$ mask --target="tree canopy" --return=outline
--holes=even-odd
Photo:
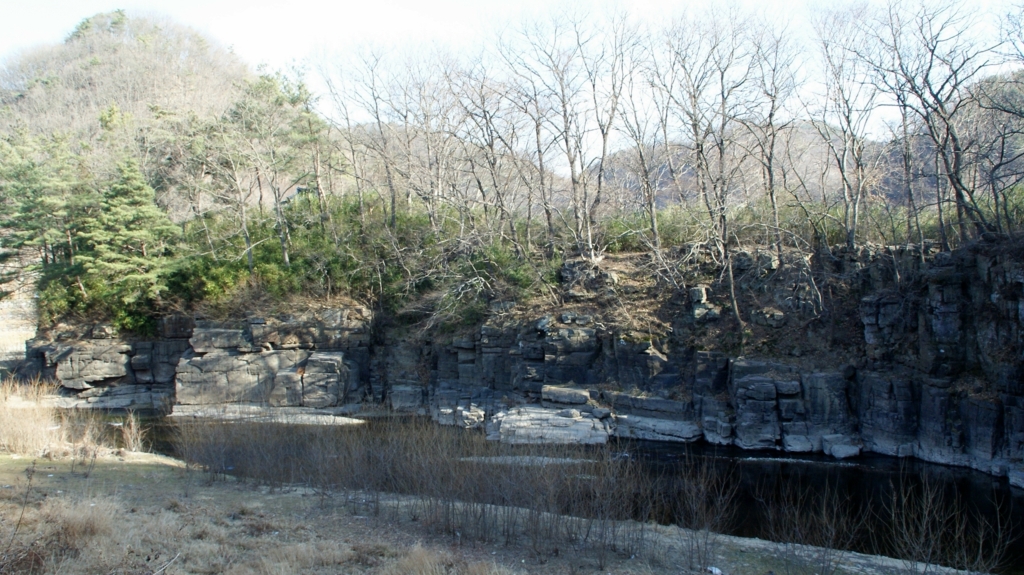
[[[165,306],[206,305],[256,291],[278,297],[354,297],[397,311],[419,297],[429,322],[444,322],[496,298],[554,296],[547,286],[562,258],[579,256],[597,263],[607,251],[634,251],[650,257],[652,274],[675,289],[687,284],[687,257],[732,269],[733,254],[748,245],[828,255],[872,242],[948,250],[982,236],[1018,234],[1024,221],[1024,131],[1020,77],[1023,12],[986,23],[963,3],[927,5],[893,1],[884,5],[832,8],[816,12],[809,42],[793,36],[782,21],[729,10],[694,11],[646,29],[626,18],[601,19],[581,12],[523,24],[470,57],[422,51],[404,56],[368,50],[320,63],[321,94],[314,94],[299,74],[248,70],[233,54],[185,27],[114,12],[85,19],[62,44],[26,53],[0,68],[0,248],[36,260],[44,315],[95,314],[138,326]],[[1003,37],[986,41],[998,23]]]

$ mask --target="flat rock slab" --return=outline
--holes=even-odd
[[[575,405],[586,404],[590,398],[588,390],[572,388],[546,385],[542,387],[542,400],[557,403]]]
[[[431,414],[434,421],[441,425],[454,426],[460,427],[466,429],[477,429],[483,427],[486,417],[486,412],[474,404],[467,407],[460,406],[452,407],[446,407],[440,406],[432,410]]]
[[[614,433],[615,437],[656,441],[679,442],[693,442],[702,437],[703,432],[697,423],[689,421],[678,421],[622,414],[615,416],[616,427]]]
[[[295,425],[310,425],[329,426],[356,425],[364,423],[364,420],[336,415],[330,410],[320,410],[297,407],[270,407],[259,405],[199,406],[175,405],[169,417],[181,420],[190,419],[217,421],[233,421],[257,423],[271,423]]]
[[[493,415],[487,438],[511,444],[603,444],[607,442],[610,432],[607,425],[602,421],[572,409],[557,410],[533,407],[518,407]]]
[[[55,358],[57,380],[61,380],[61,385],[69,389],[82,390],[90,388],[92,383],[126,377],[130,359],[128,355],[132,347],[124,343],[95,345],[81,342]]]
[[[542,456],[494,456],[492,457],[471,457],[461,458],[460,461],[478,463],[482,463],[496,465],[510,465],[519,467],[523,466],[536,467],[541,467],[553,465],[577,465],[587,463],[596,463],[596,460],[548,457]]]
[[[199,354],[213,352],[218,350],[235,349],[242,347],[246,347],[250,345],[242,329],[194,328],[190,343],[194,351]]]
[[[860,446],[854,445],[833,445],[830,454],[837,459],[844,459],[859,456],[861,451]]]
[[[838,459],[843,459],[860,455],[861,450],[861,446],[853,443],[852,437],[840,434],[833,434],[831,435],[826,435],[822,437],[822,448],[824,452]]]

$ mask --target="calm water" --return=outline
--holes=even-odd
[[[819,494],[831,488],[853,509],[865,511],[866,523],[853,545],[859,551],[873,554],[888,526],[884,511],[900,483],[919,488],[926,483],[941,491],[946,501],[959,500],[965,509],[992,524],[1001,521],[1010,528],[1012,540],[1002,573],[1024,574],[1024,490],[1012,487],[1005,478],[998,478],[973,470],[872,454],[842,461],[819,455],[790,455],[778,452],[745,451],[734,447],[719,447],[702,444],[684,445],[655,442],[630,442],[621,444],[623,450],[644,462],[651,473],[672,475],[695,459],[714,462],[717,468],[729,474],[738,483],[736,515],[729,530],[732,535],[766,538],[764,507],[759,501],[765,493],[787,489],[796,493]]]
[[[901,484],[919,487],[924,484],[940,489],[946,501],[959,500],[964,508],[992,524],[1000,522],[1010,527],[1013,537],[1002,573],[1024,575],[1024,490],[1010,487],[1007,480],[971,470],[871,454],[843,461],[816,455],[790,455],[778,452],[751,452],[732,447],[635,441],[617,441],[612,446],[613,450],[640,463],[644,471],[668,485],[695,462],[710,464],[720,473],[725,474],[736,488],[734,514],[725,531],[737,536],[769,538],[763,501],[766,494],[777,493],[816,495],[831,490],[852,509],[864,512],[865,522],[851,546],[867,554],[882,551],[888,526],[884,510],[887,503],[892,501],[893,489]],[[172,436],[173,424],[164,420],[150,420],[152,449],[159,452],[174,455]],[[673,522],[670,511],[660,518],[667,522]]]

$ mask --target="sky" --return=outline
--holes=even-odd
[[[228,46],[251,65],[266,64],[272,69],[280,69],[322,53],[368,44],[384,47],[436,43],[458,50],[478,46],[505,25],[546,15],[559,4],[568,4],[559,0],[171,0],[0,0],[0,61],[21,50],[62,41],[81,20],[95,14],[121,8],[135,15],[164,15],[198,30]],[[703,5],[713,0],[574,0],[573,4],[599,10],[622,8],[655,22],[691,5]],[[806,0],[771,1],[737,0],[740,5],[804,6]]]
[[[419,46],[434,43],[459,51],[479,46],[507,25],[544,16],[561,6],[572,5],[594,10],[625,10],[653,24],[689,9],[699,8],[720,0],[283,0],[0,0],[0,62],[24,49],[62,41],[83,18],[120,8],[136,15],[161,15],[193,27],[232,49],[250,65],[266,64],[272,69],[284,69],[339,50],[370,44],[383,48]],[[838,0],[731,0],[742,8],[762,10],[765,15],[797,18],[791,30],[807,29],[798,19],[812,6],[822,6]],[[962,0],[979,11],[1003,11],[1012,0]]]
[[[594,12],[625,12],[654,27],[679,14],[729,2],[744,12],[759,14],[761,19],[778,18],[788,22],[788,29],[808,42],[812,35],[808,19],[814,8],[848,4],[850,0],[0,0],[0,63],[26,49],[62,42],[82,20],[98,13],[124,9],[129,15],[166,17],[194,28],[232,50],[253,68],[264,63],[271,71],[313,70],[327,58],[368,45],[385,52],[392,49],[410,51],[432,44],[455,51],[477,51],[505,27],[532,20],[536,21],[565,8],[580,8]],[[1024,4],[1024,0],[956,0],[990,25],[997,23],[993,15],[1006,13],[1013,4]],[[322,91],[315,76],[307,73],[305,77],[315,91]],[[998,37],[998,31],[991,27],[984,31],[986,36]],[[910,2],[938,3],[948,0],[906,0]],[[886,0],[866,0],[877,4]]]

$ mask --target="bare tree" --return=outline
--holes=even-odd
[[[623,96],[621,131],[625,134],[632,149],[630,154],[629,169],[634,176],[649,223],[651,249],[657,255],[661,249],[661,240],[658,228],[658,193],[661,187],[662,171],[668,166],[658,154],[659,148],[667,150],[667,143],[658,141],[662,126],[662,117],[655,95],[655,73],[646,62],[645,55],[635,43],[626,53],[626,73]]]
[[[492,205],[498,216],[497,230],[501,239],[510,238],[517,254],[521,259],[525,254],[515,223],[515,208],[521,180],[517,171],[511,164],[510,157],[518,151],[518,132],[511,102],[503,95],[506,91],[503,85],[493,78],[482,61],[477,61],[471,70],[463,72],[458,78],[449,77],[458,96],[457,101],[466,119],[463,130],[459,132],[461,142],[465,150],[464,159],[468,164],[468,170],[487,207]],[[504,235],[507,224],[508,236]]]
[[[683,137],[689,148],[689,166],[694,172],[697,191],[709,217],[713,248],[724,263],[727,259],[729,238],[728,207],[730,198],[737,190],[747,156],[736,141],[741,113],[749,104],[753,61],[751,47],[747,42],[749,30],[747,21],[735,13],[720,15],[712,12],[698,19],[677,22],[670,30],[669,49],[678,82],[675,91],[668,94],[677,114]]]
[[[743,167],[749,157],[737,140],[742,111],[748,109],[751,91],[754,59],[749,40],[749,22],[737,13],[720,14],[713,11],[697,19],[678,21],[670,28],[668,36],[669,64],[675,71],[663,71],[660,79],[673,78],[673,84],[662,81],[660,86],[673,105],[682,137],[689,149],[689,169],[693,171],[697,193],[708,214],[711,245],[714,252],[724,266],[734,315],[744,334],[744,325],[736,296],[730,245],[729,208],[731,198],[742,185]]]
[[[539,201],[544,213],[547,235],[548,257],[552,256],[556,234],[552,178],[546,166],[546,159],[554,145],[554,140],[549,135],[549,128],[552,124],[551,115],[554,109],[553,96],[541,78],[541,63],[534,60],[531,54],[521,51],[515,42],[504,40],[499,43],[498,53],[505,65],[511,82],[506,97],[528,120],[529,137],[524,137],[523,154],[530,162],[516,162],[517,169],[527,188],[527,248],[532,243],[529,234],[534,202]],[[540,32],[525,28],[521,34],[524,40]]]
[[[754,46],[755,93],[750,116],[743,122],[753,139],[754,155],[760,163],[764,190],[771,203],[774,244],[776,250],[781,257],[782,239],[782,230],[779,217],[778,196],[778,183],[781,157],[782,133],[792,125],[794,119],[785,116],[787,107],[797,88],[793,69],[798,54],[790,38],[792,33],[786,28],[770,24],[760,30],[752,39]]]
[[[242,97],[228,110],[226,119],[238,134],[239,155],[254,169],[253,179],[262,196],[262,186],[268,186],[272,200],[276,231],[280,245],[284,265],[290,268],[290,226],[285,210],[287,194],[296,192],[295,188],[307,175],[302,159],[301,142],[294,137],[302,131],[300,114],[305,90],[301,84],[294,84],[281,77],[263,76],[247,85]]]
[[[878,90],[871,81],[869,66],[856,52],[867,37],[856,23],[866,17],[865,6],[855,6],[848,9],[823,12],[814,24],[821,63],[824,92],[821,106],[809,111],[815,128],[827,146],[841,181],[843,208],[843,228],[847,249],[856,247],[861,205],[868,187],[867,132],[877,104]]]
[[[517,59],[531,75],[534,93],[543,93],[550,105],[547,130],[552,136],[569,179],[568,199],[572,222],[566,226],[573,235],[578,250],[585,258],[597,259],[601,250],[595,237],[597,212],[603,200],[605,177],[605,163],[610,152],[609,145],[619,110],[624,77],[624,46],[633,41],[633,32],[624,19],[616,19],[603,36],[588,19],[569,16],[553,19],[549,26],[528,28],[523,35],[528,54]]]
[[[874,40],[874,50],[859,49],[857,54],[873,68],[876,80],[901,106],[905,106],[920,122],[934,147],[941,175],[956,199],[958,233],[963,241],[969,237],[968,222],[977,234],[996,230],[977,202],[971,177],[977,146],[965,130],[964,123],[976,101],[970,87],[990,65],[994,46],[981,46],[973,33],[975,22],[964,6],[950,2],[934,5],[920,5],[909,11],[902,3],[891,1],[878,17],[863,27]]]
[[[997,518],[991,520],[971,512],[959,497],[948,498],[941,486],[923,474],[919,483],[915,481],[904,472],[891,486],[891,500],[883,507],[884,519],[889,526],[886,541],[880,542],[883,550],[894,553],[901,558],[906,573],[925,575],[940,572],[940,565],[949,566],[973,574],[990,573],[999,567],[1012,541],[1003,511],[997,507]]]
[[[364,146],[376,157],[384,172],[386,187],[389,194],[389,203],[385,207],[389,216],[389,226],[393,231],[396,226],[398,189],[395,181],[392,136],[392,129],[386,116],[385,65],[382,54],[370,51],[362,54],[353,73],[355,79],[352,91],[347,95],[371,117],[371,129],[364,132],[366,136],[363,141]]]

